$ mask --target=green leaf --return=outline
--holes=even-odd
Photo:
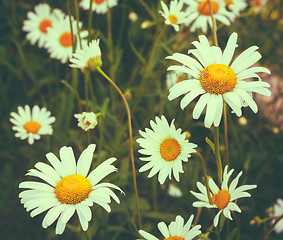
[[[205,140],[208,144],[212,150],[215,155],[215,152],[214,143],[207,137],[206,136]]]

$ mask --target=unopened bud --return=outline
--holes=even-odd
[[[255,223],[258,227],[260,225],[261,221],[261,219],[257,216],[256,216],[250,221],[250,225],[255,225]]]
[[[191,135],[189,131],[185,131],[185,137],[188,141],[190,139]]]
[[[146,20],[141,24],[141,28],[144,29],[150,28],[153,24],[154,26],[154,22],[147,20]]]
[[[248,120],[243,116],[241,116],[238,120],[238,124],[242,126],[246,126],[248,122]]]
[[[125,91],[124,95],[126,99],[126,100],[130,100],[132,98],[132,94],[130,89],[126,89],[126,91]]]
[[[131,11],[128,16],[129,20],[132,22],[133,22],[137,21],[138,17],[138,16],[135,12]]]

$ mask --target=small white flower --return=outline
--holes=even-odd
[[[107,13],[108,9],[118,5],[118,0],[93,0],[92,6],[92,10],[99,14],[103,14]],[[80,2],[80,6],[85,10],[89,10],[90,5],[90,1],[88,0],[83,0]]]
[[[175,31],[179,31],[179,25],[185,22],[186,18],[188,15],[189,14],[183,11],[182,12],[183,4],[183,0],[177,1],[179,0],[172,0],[170,3],[169,9],[167,6],[162,0],[161,2],[161,6],[163,11],[160,11],[161,15],[163,16],[165,20],[165,24],[170,25],[174,27]]]
[[[51,9],[49,5],[44,3],[42,3],[35,6],[34,11],[34,12],[29,11],[27,14],[28,19],[24,21],[23,27],[23,31],[28,32],[26,36],[27,38],[31,43],[33,46],[37,41],[40,48],[45,47],[45,46],[47,39],[47,35],[48,29],[49,29],[56,25],[57,23],[64,15],[61,11],[57,9],[52,12]]]
[[[101,66],[102,65],[101,56],[101,51],[99,45],[99,39],[97,40],[91,40],[93,41],[89,43],[89,47],[84,41],[82,44],[82,49],[79,49],[75,52],[70,60],[71,64],[69,66],[74,68],[87,69],[91,71],[95,71],[97,66]]]
[[[271,207],[271,212],[269,213],[269,217],[274,217],[272,218],[280,217],[283,213],[283,199],[278,198],[276,202],[272,208]],[[283,219],[281,219],[274,227],[274,231],[278,234],[282,233],[283,231]],[[275,223],[276,220],[274,218],[271,222],[271,225]]]
[[[186,10],[186,12],[188,16],[185,21],[185,25],[187,26],[191,24],[190,31],[194,32],[199,28],[201,28],[202,32],[205,33],[207,32],[207,27],[208,23],[212,28],[212,19],[211,21],[209,2],[206,0],[185,0],[185,2],[188,6]],[[224,0],[212,0],[210,1],[211,5],[214,19],[221,22],[222,23],[229,26],[234,20],[235,18],[235,14],[226,10]]]
[[[13,112],[12,111],[10,121],[15,125],[11,128],[16,132],[15,136],[20,138],[21,140],[28,139],[28,144],[33,144],[35,140],[39,140],[41,135],[52,135],[53,131],[51,124],[55,122],[55,117],[51,116],[50,117],[51,113],[44,107],[40,109],[37,105],[33,106],[32,111],[27,104],[24,108],[20,106],[18,108],[18,113]]]
[[[167,228],[166,224],[164,222],[160,222],[158,223],[158,227],[159,231],[163,234],[164,240],[191,240],[200,234],[201,234],[200,227],[201,229],[201,225],[197,225],[190,229],[191,225],[193,221],[194,216],[193,213],[185,224],[184,225],[184,220],[180,215],[176,216],[176,218],[174,222],[173,220]],[[140,235],[146,240],[158,240],[158,238],[147,232],[142,230],[139,230]]]
[[[85,130],[86,131],[90,129],[94,129],[97,124],[97,117],[95,113],[91,112],[84,112],[81,114],[74,114],[74,117],[78,119],[78,126]]]
[[[183,66],[177,65],[170,66],[167,70],[182,72],[191,75],[192,79],[182,81],[170,88],[168,98],[170,101],[184,94],[186,94],[179,104],[182,110],[196,98],[200,96],[193,110],[193,118],[198,119],[206,106],[206,113],[204,121],[205,127],[210,128],[212,124],[216,127],[219,126],[222,116],[224,100],[229,105],[239,118],[242,114],[241,108],[247,105],[256,113],[258,109],[257,105],[253,99],[251,93],[255,92],[262,95],[270,96],[271,92],[268,88],[270,84],[263,82],[257,74],[260,72],[270,73],[269,69],[262,67],[252,67],[261,57],[257,46],[252,46],[244,51],[231,63],[237,44],[238,33],[232,33],[223,52],[219,47],[214,46],[210,46],[207,38],[203,35],[199,36],[199,40],[192,43],[196,48],[188,51],[188,53],[193,55],[196,59],[190,56],[184,54],[176,53],[166,58],[180,62]],[[245,81],[251,78],[259,78],[261,81]]]
[[[168,192],[167,190],[168,195],[172,196],[170,197],[175,197],[177,198],[182,197],[182,192],[178,187],[171,183],[170,183],[168,187]]]
[[[55,26],[48,30],[48,32],[47,36],[48,40],[46,43],[46,47],[51,57],[60,60],[63,64],[67,62],[67,60],[71,58],[72,56],[72,47],[73,43],[70,25],[69,18],[70,17],[66,16],[60,21]],[[72,18],[71,23],[72,21],[72,26],[73,30],[74,38],[76,42],[76,49],[74,50],[80,49],[80,48],[77,25],[76,21]],[[82,38],[82,43],[86,42],[85,37],[87,37],[88,33],[87,31],[81,31],[80,34],[81,40]],[[80,21],[79,25],[80,29],[82,27],[82,23]]]
[[[218,208],[220,210],[217,214],[214,219],[214,224],[215,228],[218,224],[220,215],[223,211],[224,216],[232,221],[231,211],[236,211],[240,213],[241,210],[234,201],[237,199],[245,197],[250,197],[251,195],[245,191],[249,190],[254,189],[258,186],[254,185],[244,185],[237,187],[238,182],[241,175],[242,175],[242,171],[238,174],[236,178],[231,182],[228,187],[228,182],[230,177],[234,171],[232,168],[228,173],[228,166],[225,166],[223,174],[223,181],[220,190],[211,177],[209,180],[210,195],[212,203],[210,205],[206,187],[201,183],[197,181],[197,187],[201,193],[190,191],[194,196],[201,201],[194,202],[193,205],[195,207]]]
[[[20,183],[19,188],[29,189],[21,192],[19,196],[27,211],[31,211],[30,215],[33,217],[45,211],[47,211],[42,223],[42,227],[46,228],[58,219],[56,227],[56,234],[62,234],[70,218],[77,212],[81,226],[84,232],[88,229],[88,222],[92,219],[92,214],[90,207],[95,203],[104,208],[108,212],[112,212],[109,204],[111,201],[111,196],[118,204],[120,201],[116,194],[110,188],[116,189],[122,192],[120,188],[113,184],[109,183],[99,183],[104,177],[118,170],[112,164],[117,158],[110,158],[105,161],[88,174],[90,169],[96,144],[91,144],[83,151],[79,158],[77,164],[72,148],[65,146],[61,148],[59,153],[61,161],[52,153],[45,154],[51,166],[42,162],[35,164],[35,169],[30,169],[26,175],[40,178],[47,183],[40,182],[28,181]]]
[[[194,149],[197,145],[189,142],[186,138],[186,134],[180,132],[182,131],[180,128],[176,130],[174,124],[174,120],[171,122],[170,127],[165,117],[161,115],[161,118],[157,117],[155,118],[156,124],[152,119],[150,123],[152,130],[146,128],[144,132],[140,130],[139,133],[144,138],[139,138],[136,140],[140,145],[141,149],[139,150],[140,154],[149,155],[148,157],[140,157],[140,161],[146,161],[147,163],[138,170],[142,172],[152,169],[149,173],[148,178],[150,178],[159,172],[158,176],[158,180],[162,185],[168,176],[171,180],[172,171],[176,180],[179,181],[179,173],[183,173],[182,161],[187,162],[192,153],[197,151]]]

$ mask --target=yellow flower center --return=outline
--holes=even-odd
[[[184,238],[183,237],[175,236],[171,236],[168,238],[163,239],[166,240],[184,240]]]
[[[200,75],[200,80],[199,78],[202,87],[205,91],[215,95],[223,94],[227,92],[231,92],[234,88],[237,82],[237,78],[233,70],[229,67],[223,64],[212,64],[203,69]]]
[[[104,0],[93,0],[94,3],[98,4],[98,5],[103,3],[104,2],[106,1]]]
[[[165,139],[160,146],[160,151],[162,158],[166,160],[167,161],[172,161],[176,159],[180,154],[181,152],[181,147],[177,140],[173,139]]]
[[[74,175],[69,175],[61,179],[57,184],[55,190],[56,197],[61,203],[66,204],[77,204],[81,202],[87,198],[92,190],[91,184],[88,179],[82,176],[83,175],[73,174]]]
[[[176,24],[178,20],[176,16],[172,14],[170,16],[169,14],[169,18],[168,16],[170,22],[173,24]]]
[[[62,34],[61,35],[59,39],[60,44],[64,47],[71,47],[72,45],[72,36],[70,32],[65,32]]]
[[[102,64],[101,56],[96,56],[91,58],[86,62],[86,63],[84,67],[84,69],[87,69],[91,71],[94,71],[98,68],[96,67],[100,67]]]
[[[226,190],[221,190],[215,195],[213,195],[211,199],[213,204],[214,204],[221,210],[223,209],[229,204],[230,200],[230,193]]]
[[[210,9],[209,2],[205,0],[206,1],[203,1],[199,2],[197,9],[197,11],[198,11],[200,15],[209,16],[210,14]],[[210,1],[211,5],[213,14],[216,14],[218,12],[219,8],[219,4],[215,1],[212,0]]]
[[[31,120],[31,121],[25,123],[23,127],[25,129],[27,133],[31,133],[36,134],[39,130],[41,127],[41,126],[38,122],[34,121]]]
[[[40,31],[43,33],[47,33],[47,29],[48,27],[52,27],[52,24],[51,20],[48,19],[44,19],[40,22],[39,27]]]

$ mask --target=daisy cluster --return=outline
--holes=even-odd
[[[206,0],[170,0],[169,7],[161,0],[161,5],[162,9],[160,12],[165,20],[165,24],[173,26],[176,31],[180,29],[179,25],[184,24],[184,26],[189,27],[191,32],[194,32],[200,28],[203,33],[207,33],[208,25],[212,27],[211,11],[212,12],[214,19],[225,25],[229,26],[241,12],[247,7],[247,3],[243,0],[211,0],[210,2]]]

